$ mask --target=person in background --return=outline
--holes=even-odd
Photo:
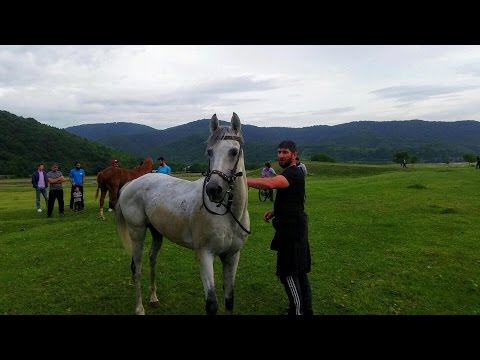
[[[160,166],[158,168],[157,173],[163,173],[169,175],[171,174],[171,167],[166,164],[166,160],[162,157],[160,157],[157,159]]]
[[[113,161],[112,159],[111,166],[118,168],[119,166],[119,161],[117,159],[114,159]],[[112,212],[113,210],[114,209],[108,208],[108,212]],[[109,200],[109,205],[110,203],[110,192],[108,192]]]
[[[86,175],[84,169],[81,168],[80,162],[76,162],[74,168],[70,170],[69,177],[72,186],[71,189],[70,203],[69,206],[73,211],[74,199],[74,195],[75,187],[78,187],[81,194],[80,202],[80,206],[79,210],[82,210],[84,207],[83,190],[84,191],[83,187],[85,175]]]
[[[296,162],[296,166],[299,167],[302,171],[305,177],[306,175],[307,177],[307,169],[305,165],[306,164],[301,163],[299,158],[297,156]]]
[[[48,203],[47,218],[50,218],[53,212],[55,200],[58,199],[59,212],[60,216],[64,214],[64,195],[62,185],[65,179],[61,171],[58,170],[58,164],[54,162],[51,166],[51,171],[47,173],[47,177],[50,188],[48,198]]]
[[[273,177],[277,175],[274,169],[272,168],[270,163],[268,162],[266,162],[264,167],[262,169],[261,177],[264,178],[269,178]],[[269,189],[268,192],[268,196],[270,199],[270,201],[273,201],[273,189]]]
[[[300,168],[296,164],[296,158],[298,153],[296,145],[292,140],[284,140],[278,146],[278,163],[284,169],[282,173],[272,178],[247,178],[247,186],[259,189],[278,189],[274,204],[274,209],[264,213],[263,217],[266,222],[272,219],[275,234],[270,245],[271,250],[277,251],[276,273],[283,285],[289,301],[288,315],[313,315],[310,283],[307,275],[311,270],[311,258],[308,237],[308,217],[304,210],[305,190],[305,177]]]
[[[40,193],[44,197],[45,201],[46,208],[48,208],[48,196],[47,192],[48,182],[47,174],[44,170],[44,164],[40,162],[37,166],[37,170],[32,174],[32,184],[36,191],[36,204],[37,212],[41,214],[42,210],[40,204]]]
[[[79,211],[83,208],[81,208],[83,197],[83,195],[81,191],[80,190],[79,186],[75,186],[73,194],[74,202],[74,211]]]

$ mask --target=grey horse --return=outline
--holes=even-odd
[[[218,303],[214,285],[213,259],[218,255],[222,262],[225,314],[233,313],[234,297],[234,284],[241,248],[245,243],[249,234],[250,224],[248,209],[248,188],[246,179],[240,118],[233,112],[230,127],[220,126],[216,114],[212,116],[210,123],[210,136],[208,140],[207,151],[209,170],[205,177],[194,181],[190,181],[163,174],[150,173],[131,181],[122,188],[115,210],[117,229],[125,247],[132,257],[131,267],[136,296],[135,314],[146,314],[142,302],[140,281],[142,268],[142,255],[147,227],[151,232],[153,239],[150,251],[150,305],[158,306],[155,281],[155,271],[158,251],[160,250],[164,237],[179,245],[193,250],[198,260],[206,302],[206,314],[213,315],[217,313]]]

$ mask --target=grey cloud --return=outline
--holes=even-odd
[[[383,98],[390,99],[401,102],[417,101],[426,100],[432,97],[440,95],[448,95],[467,90],[478,88],[478,86],[467,85],[459,86],[442,86],[427,85],[423,86],[395,86],[372,91],[371,93]]]
[[[222,94],[227,93],[232,93],[252,91],[260,91],[269,90],[281,87],[280,83],[281,81],[274,79],[256,80],[248,76],[240,76],[217,80],[198,85],[193,88],[193,91],[199,91],[209,93],[218,93]]]
[[[110,61],[115,52],[125,50],[132,53],[143,51],[142,47],[130,46],[76,46],[0,46],[0,86],[30,86],[55,79],[68,78],[72,75],[68,71],[74,71],[81,68],[90,70],[96,69]]]
[[[461,74],[465,74],[475,76],[480,76],[480,62],[474,62],[476,63],[471,63],[460,66],[457,69],[457,73]]]
[[[327,109],[319,111],[312,112],[311,115],[322,115],[339,114],[352,111],[355,110],[355,107],[350,107],[343,107]]]
[[[261,100],[257,98],[253,99],[232,98],[224,99],[224,95],[253,91],[265,91],[281,87],[283,85],[289,84],[289,82],[276,79],[256,80],[247,76],[235,77],[208,82],[164,94],[152,94],[153,89],[147,93],[144,91],[140,93],[137,91],[123,91],[122,94],[87,94],[81,97],[80,102],[86,104],[96,104],[108,106],[149,106],[158,107],[176,105],[192,105],[206,103],[219,103],[228,105]]]
[[[296,117],[300,116],[305,117],[305,116],[309,117],[314,116],[328,115],[345,113],[346,112],[352,111],[356,108],[354,107],[341,107],[337,108],[332,108],[323,110],[315,111],[292,112],[284,113],[286,112],[279,112],[263,113],[263,115],[272,115],[280,117]]]

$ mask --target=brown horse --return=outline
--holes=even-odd
[[[153,159],[150,157],[146,157],[139,166],[132,169],[123,168],[111,166],[108,167],[97,174],[97,183],[98,185],[95,198],[96,200],[98,197],[99,189],[101,189],[100,204],[100,216],[104,221],[105,219],[103,212],[104,201],[107,191],[110,191],[109,208],[114,209],[117,201],[118,193],[124,184],[147,173],[151,173],[153,164]]]

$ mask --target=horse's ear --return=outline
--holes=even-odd
[[[232,130],[233,130],[237,133],[239,133],[241,128],[241,124],[240,120],[238,116],[234,111],[232,117],[231,122],[231,126]]]
[[[210,132],[213,133],[219,126],[219,122],[217,117],[216,114],[214,114],[211,119],[210,124]]]

